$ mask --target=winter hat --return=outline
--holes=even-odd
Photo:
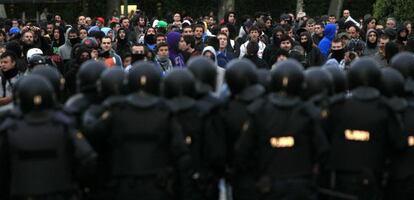
[[[104,20],[102,17],[97,17],[96,20],[103,24],[104,24],[105,21]]]
[[[20,29],[17,27],[12,27],[9,31],[9,36],[16,34],[20,32]]]
[[[106,27],[104,27],[100,29],[102,30],[100,31],[104,32],[105,36],[107,36],[109,32],[110,31],[113,29]]]
[[[93,26],[89,28],[91,29],[88,30],[88,34],[91,34],[91,32],[100,31],[99,27],[97,26]]]
[[[166,28],[168,26],[167,22],[166,22],[162,20],[160,20],[159,22],[158,20],[157,28]]]

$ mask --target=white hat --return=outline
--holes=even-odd
[[[37,54],[38,55],[43,55],[43,53],[41,49],[37,48],[33,48],[29,49],[26,56],[27,60],[29,60],[32,56]]]
[[[153,22],[152,27],[155,28],[156,28],[156,27],[158,24],[159,20],[157,19],[156,18]]]
[[[183,24],[186,23],[191,26],[191,22],[189,20],[185,20],[184,19]]]

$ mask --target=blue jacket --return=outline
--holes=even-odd
[[[336,33],[336,24],[327,24],[329,25],[325,26],[324,36],[323,38],[320,42],[318,46],[322,54],[325,58],[325,60],[328,56],[330,51],[332,41],[334,40]]]
[[[174,67],[184,67],[185,65],[184,59],[183,55],[179,52],[178,46],[181,36],[181,34],[177,32],[169,32],[167,36],[167,42],[169,49],[169,54],[170,60],[171,60]]]

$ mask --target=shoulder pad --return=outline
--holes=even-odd
[[[280,107],[292,107],[297,105],[302,102],[300,98],[298,97],[291,98],[289,97],[280,96],[276,94],[273,93],[273,94],[268,95],[267,98],[268,101],[273,104]]]
[[[380,98],[381,98],[381,94],[376,88],[368,87],[359,87],[351,91],[352,98],[358,99],[359,100],[366,101],[374,100]]]
[[[305,115],[306,115],[312,118],[312,119],[316,119],[320,118],[321,114],[321,109],[313,104],[314,103],[308,102],[306,102],[302,104],[301,107]]]
[[[343,102],[348,97],[347,94],[343,93],[338,93],[340,94],[336,94],[330,97],[329,100],[329,104],[331,105]]]
[[[53,115],[53,120],[54,120],[69,126],[75,126],[75,120],[67,114],[64,112],[60,110],[56,111],[55,111]]]
[[[125,97],[123,96],[112,96],[110,97],[109,97],[102,102],[102,106],[105,107],[110,107],[116,105],[121,104],[125,102]]]
[[[170,100],[166,100],[166,102],[169,108],[174,112],[178,112],[189,109],[195,106],[196,105],[196,101],[194,99],[186,97],[177,97],[179,98],[174,98]]]
[[[261,85],[257,84],[252,86],[251,86],[242,91],[237,97],[237,99],[248,102],[252,102],[253,101],[257,98],[261,96],[265,93],[265,88]]]
[[[385,102],[393,111],[397,112],[401,112],[405,110],[409,105],[409,104],[406,99],[397,97],[389,98],[388,99],[384,97],[383,99],[382,97],[382,101],[386,101]]]
[[[250,113],[255,113],[264,105],[265,101],[265,99],[263,98],[258,98],[252,102],[248,107],[247,105],[247,111]]]
[[[70,114],[79,114],[88,107],[91,103],[91,101],[83,94],[76,94],[67,100],[64,106],[64,111]]]
[[[220,99],[215,97],[211,95],[205,95],[204,97],[198,100],[197,101],[196,103],[198,107],[199,107],[202,112],[202,113],[206,114],[211,112],[216,109],[220,108],[223,104],[223,103]]]
[[[136,93],[132,94],[127,96],[125,101],[126,103],[135,107],[142,108],[149,108],[159,104],[163,102],[161,100],[159,97],[151,95],[143,95]]]
[[[14,126],[15,126],[16,122],[16,119],[12,118],[8,118],[0,124],[0,132],[2,132]]]

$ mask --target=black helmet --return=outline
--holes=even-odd
[[[258,83],[264,87],[266,91],[267,92],[265,93],[270,92],[271,88],[271,74],[269,70],[264,68],[260,68],[262,69],[257,69],[256,71],[258,78]]]
[[[381,71],[380,71],[378,63],[372,58],[365,58],[363,57],[351,63],[350,69],[348,73],[348,78],[350,89],[353,89],[360,86],[364,86],[373,87],[379,89],[380,84],[381,80]]]
[[[38,65],[43,65],[47,63],[46,60],[47,59],[43,56],[38,54],[34,54],[36,55],[33,55],[29,58],[28,63],[28,67],[31,69]]]
[[[326,65],[322,67],[325,70],[331,75],[333,81],[334,87],[334,93],[338,93],[345,92],[347,89],[348,85],[347,78],[345,72],[340,69],[339,67],[332,65]]]
[[[207,58],[203,56],[197,56],[197,57],[190,59],[187,64],[188,64],[188,68],[190,71],[194,76],[196,80],[196,89],[198,93],[203,94],[207,93],[215,89],[216,85],[217,75],[216,66],[214,62],[210,59]]]
[[[83,93],[92,93],[97,92],[96,87],[97,89],[96,84],[99,79],[101,74],[106,68],[104,63],[102,62],[92,60],[88,60],[82,64],[77,74],[77,80],[78,90]]]
[[[54,91],[52,85],[45,78],[38,75],[29,75],[22,78],[19,82],[18,92],[16,90],[17,96],[16,101],[22,112],[26,113],[27,112],[38,110],[43,110],[54,107],[55,100],[54,95]]]
[[[311,98],[313,96],[321,94],[326,95],[332,95],[333,91],[333,81],[331,76],[328,72],[324,70],[319,67],[310,67],[304,72],[305,78],[304,98],[307,99]]]
[[[292,59],[289,59],[284,61],[278,62],[275,67],[271,72],[271,76],[272,78],[271,82],[271,86],[274,92],[281,93],[291,96],[299,95],[303,88],[303,83],[304,79],[303,68],[301,64],[297,61]]]
[[[154,64],[150,62],[143,61],[139,61],[139,62],[134,63],[132,68],[129,70],[128,77],[128,87],[131,92],[139,91],[143,91],[150,94],[157,95],[159,94],[161,77],[162,71]]]
[[[167,98],[171,98],[183,96],[190,97],[194,97],[195,93],[195,79],[193,75],[188,70],[180,69],[176,69],[178,70],[173,70],[167,74],[163,82],[163,95]]]
[[[36,74],[41,76],[45,78],[50,82],[54,89],[55,93],[55,94],[59,95],[63,92],[65,84],[65,80],[58,70],[55,68],[49,65],[40,65],[33,69],[32,74]]]
[[[404,78],[400,72],[393,68],[384,68],[380,71],[382,72],[381,83],[381,91],[384,95],[388,97],[399,96],[403,96],[404,94]]]
[[[258,79],[255,67],[255,64],[249,60],[245,59],[234,59],[228,63],[227,68],[225,74],[225,79],[228,86],[233,96],[238,94],[246,88],[252,85],[257,83],[257,79]]]
[[[111,68],[113,69],[107,69],[102,73],[99,81],[98,82],[98,89],[104,98],[105,97],[114,96],[123,94],[125,90],[125,84],[126,80],[125,73],[123,69],[115,68]]]
[[[399,71],[404,77],[405,78],[412,77],[413,79],[414,75],[414,54],[410,52],[401,52],[394,56],[391,60],[391,67]]]

